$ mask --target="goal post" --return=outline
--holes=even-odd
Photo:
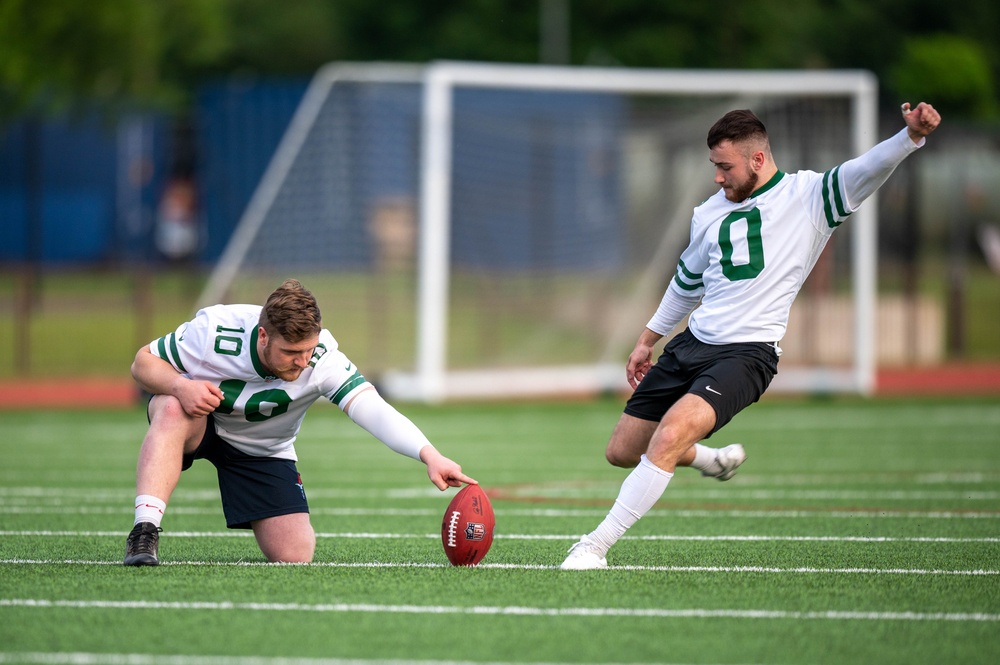
[[[482,370],[456,370],[448,368],[451,210],[453,107],[455,91],[467,88],[586,92],[635,95],[733,95],[755,99],[771,97],[846,97],[850,99],[850,153],[857,156],[873,145],[877,130],[877,82],[871,73],[859,71],[711,71],[649,70],[446,63],[433,63],[425,73],[423,97],[420,254],[418,300],[419,319],[416,370],[413,374],[391,372],[386,378],[386,389],[399,397],[434,402],[456,398],[499,397],[625,390],[624,361]],[[781,369],[772,389],[801,392],[873,392],[875,362],[874,299],[876,284],[876,206],[873,200],[856,213],[851,222],[853,264],[852,279],[854,356],[850,367],[814,367]],[[655,261],[657,269],[670,274],[673,265]],[[637,335],[646,318],[629,322]]]
[[[427,402],[625,391],[624,363],[638,333],[656,307],[688,238],[692,209],[715,191],[704,138],[711,123],[731,108],[754,108],[766,123],[780,169],[822,171],[863,152],[877,141],[876,79],[863,71],[772,71],[656,70],[437,62],[425,66],[384,63],[331,64],[318,71],[198,302],[201,306],[225,301],[260,302],[284,276],[299,276],[324,304],[324,320],[344,350],[388,397]],[[835,234],[794,307],[781,365],[771,391],[872,393],[875,373],[876,201],[870,200]]]

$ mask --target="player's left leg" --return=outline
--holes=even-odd
[[[634,470],[627,476],[609,513],[596,529],[585,536],[571,548],[561,567],[567,570],[606,568],[606,553],[628,529],[652,508],[666,490],[678,461],[696,442],[712,431],[716,418],[714,408],[697,395],[688,394],[681,398],[668,410],[652,435],[647,450]]]
[[[658,425],[658,421],[638,418],[627,413],[623,413],[615,427],[606,448],[605,454],[608,462],[612,465],[627,468],[632,468],[636,466],[648,447],[651,438]]]
[[[261,551],[270,562],[307,563],[312,561],[315,549],[316,538],[308,513],[295,513],[257,520],[250,523]]]

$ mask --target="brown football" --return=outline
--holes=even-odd
[[[488,497],[479,485],[467,485],[456,494],[448,505],[442,521],[442,543],[448,559],[453,566],[474,566],[482,560],[490,549],[494,535],[495,525],[495,515]]]

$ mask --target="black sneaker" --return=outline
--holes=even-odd
[[[126,554],[123,565],[130,566],[154,566],[159,565],[158,554],[158,545],[159,533],[163,530],[148,522],[140,522],[134,526],[127,539],[126,546]]]

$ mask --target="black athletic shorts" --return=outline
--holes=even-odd
[[[740,411],[760,398],[777,372],[778,357],[775,344],[762,342],[713,345],[701,342],[687,329],[669,341],[663,352],[628,400],[624,410],[627,415],[646,420],[659,421],[671,406],[687,393],[693,393],[705,399],[716,411],[716,423],[709,436],[723,427]]]
[[[190,468],[195,459],[207,459],[216,467],[224,512],[229,529],[250,529],[252,521],[288,514],[309,512],[305,491],[295,464],[293,460],[254,456],[241,452],[221,438],[216,432],[213,415],[209,414],[206,426],[206,432],[199,446],[193,453],[184,455],[182,470]]]

